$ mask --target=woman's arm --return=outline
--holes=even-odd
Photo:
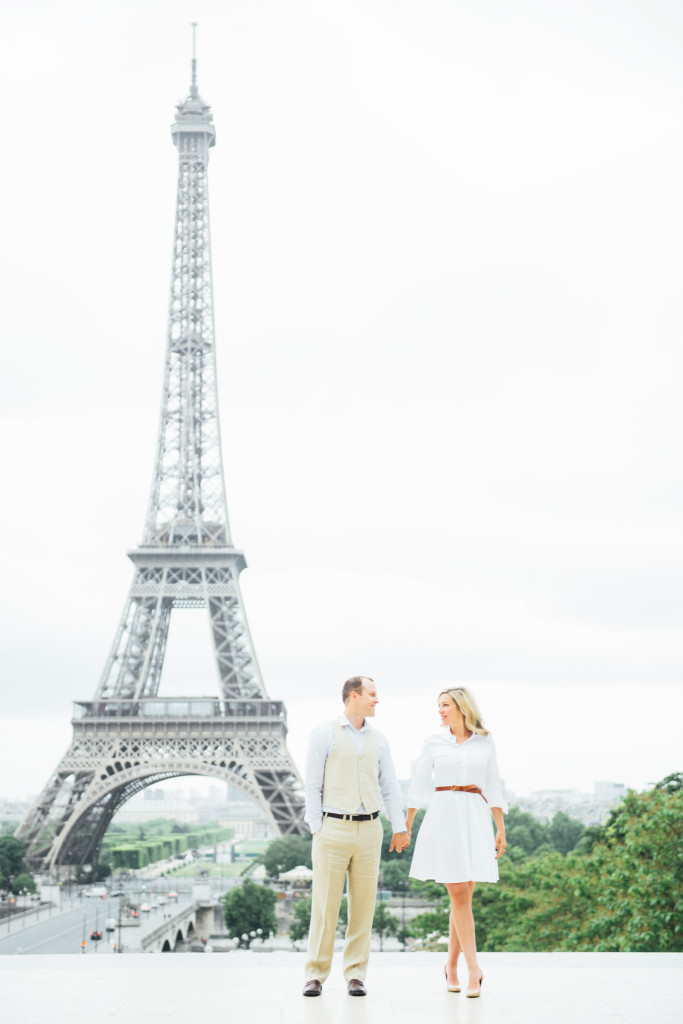
[[[413,809],[413,818],[417,808],[428,804],[433,791],[432,775],[433,757],[429,738],[424,743],[419,757],[414,769],[413,777],[407,795],[408,810]]]
[[[408,834],[410,839],[412,828],[412,823],[417,812],[417,807],[407,808],[406,817],[406,825]]]
[[[503,809],[500,807],[492,807],[491,810],[497,829],[495,838],[496,860],[504,853],[506,846],[505,830],[503,814]],[[410,826],[408,826],[409,831],[410,833]]]
[[[508,806],[505,798],[497,764],[496,749],[491,735],[489,733],[489,749],[486,770],[485,779],[482,787],[486,798],[491,808],[500,807],[504,813],[508,813]]]

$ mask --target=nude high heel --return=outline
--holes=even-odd
[[[481,993],[481,988],[483,984],[483,972],[480,971],[479,982],[479,987],[475,989],[469,987],[466,994],[467,998],[478,998]]]
[[[448,976],[447,965],[444,966],[444,972],[446,980],[446,984],[448,992],[456,993],[461,991],[461,987],[459,983],[453,985],[448,982]]]

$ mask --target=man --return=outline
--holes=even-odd
[[[348,922],[344,950],[344,974],[349,995],[366,996],[365,985],[383,832],[378,812],[383,801],[393,833],[390,849],[401,853],[409,844],[399,788],[386,739],[369,725],[368,719],[374,717],[378,698],[373,679],[357,675],[346,681],[342,691],[344,715],[315,729],[311,736],[307,758],[305,788],[306,808],[305,819],[313,834],[313,876],[312,905],[304,996],[318,996],[330,971],[338,916],[345,881],[347,877]]]

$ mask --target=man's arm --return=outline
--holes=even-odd
[[[310,737],[305,769],[305,820],[314,835],[322,826],[322,798],[325,764],[333,745],[334,739],[332,729],[326,724],[315,729]]]
[[[389,852],[402,852],[409,844],[409,837],[407,832],[405,819],[402,808],[402,798],[387,740],[382,736],[379,745],[378,782],[387,815],[391,823],[392,831],[392,839]]]

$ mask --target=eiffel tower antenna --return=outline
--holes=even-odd
[[[34,869],[56,873],[60,866],[95,863],[102,838],[116,810],[135,794],[157,781],[185,775],[203,775],[234,785],[260,805],[277,834],[304,834],[301,782],[286,745],[286,711],[282,702],[268,699],[251,638],[239,586],[239,576],[247,561],[233,545],[227,513],[218,412],[208,197],[208,159],[216,138],[212,112],[197,90],[194,22],[192,72],[189,96],[178,104],[171,134],[178,153],[178,180],[167,342],[154,473],[141,545],[128,553],[136,570],[114,641],[92,700],[78,700],[74,706],[72,743],[15,835],[27,844],[27,859]],[[158,693],[172,612],[190,608],[208,609],[219,693],[211,697],[161,698]]]
[[[197,23],[191,23],[193,34],[192,57],[191,85],[190,92],[190,97],[194,99],[198,98],[197,83],[197,77],[196,73],[197,69],[196,52],[196,35]]]

